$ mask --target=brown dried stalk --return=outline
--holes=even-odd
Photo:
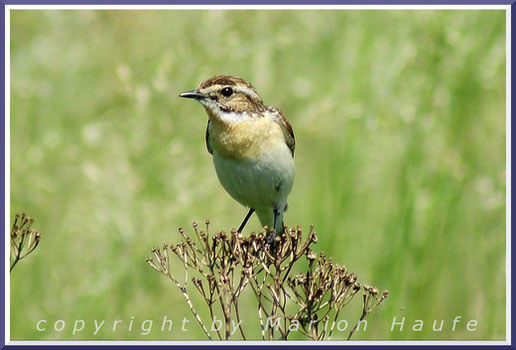
[[[375,309],[388,297],[389,293],[388,291],[384,291],[379,297],[379,292],[376,288],[369,286],[364,286],[362,315],[357,323],[351,331],[347,339],[350,339],[357,328],[360,322],[364,320],[370,312],[371,312]]]
[[[39,244],[42,234],[32,228],[33,221],[35,220],[23,214],[16,214],[10,234],[11,250],[11,260],[10,269],[11,273],[16,264],[21,260],[34,251]]]
[[[215,333],[218,339],[230,339],[236,325],[243,340],[247,339],[245,333],[239,309],[239,299],[245,290],[251,290],[256,299],[262,340],[286,340],[293,331],[299,331],[312,340],[330,339],[341,311],[360,290],[364,291],[362,320],[387,297],[388,293],[384,292],[380,300],[373,304],[378,298],[378,291],[371,287],[361,287],[354,273],[348,273],[345,267],[335,264],[322,253],[317,255],[310,247],[317,242],[317,236],[312,226],[305,241],[301,227],[285,229],[284,233],[272,239],[268,236],[266,227],[257,234],[253,232],[248,238],[233,230],[228,234],[224,232],[218,232],[211,237],[209,231],[209,220],[204,230],[200,230],[197,223],[193,224],[195,239],[186,235],[183,229],[178,229],[183,239],[178,245],[163,245],[162,251],[154,247],[152,257],[146,260],[152,267],[166,275],[180,289],[192,312],[208,338],[213,339],[192,303],[188,293],[188,270],[199,276],[191,279],[192,284],[207,305],[211,321],[215,321],[217,313],[222,314],[224,329]],[[184,267],[185,280],[182,284],[172,276],[169,255],[169,250],[177,257]],[[299,272],[302,260],[306,262],[309,268]],[[349,334],[349,340],[357,326]]]

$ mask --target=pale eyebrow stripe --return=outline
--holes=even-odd
[[[212,85],[206,88],[200,90],[206,90],[204,91],[208,92],[216,91],[222,88],[223,86],[224,85],[217,84],[216,85]]]
[[[228,86],[232,88],[236,92],[240,92],[252,98],[250,99],[260,99],[259,95],[251,88],[244,86],[235,86],[227,85],[217,84],[208,87],[204,89],[207,93],[220,90],[224,87]]]
[[[252,89],[244,86],[237,86],[233,88],[235,92],[240,92],[251,97],[253,99],[260,99],[259,95]]]

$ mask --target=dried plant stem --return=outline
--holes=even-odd
[[[10,272],[12,272],[17,263],[34,251],[39,244],[42,234],[31,228],[34,220],[24,214],[16,214],[10,233],[10,243],[12,260],[10,264]]]
[[[14,259],[10,266],[10,272],[12,271],[14,267],[21,258],[21,251],[23,246],[24,238],[25,240],[25,235],[22,235],[21,239],[20,239],[19,243],[16,247],[15,252]]]
[[[188,290],[184,287],[176,280],[170,275],[169,276],[169,277],[176,285],[180,290],[188,305],[192,313],[204,332],[208,339],[211,340],[212,338],[210,334],[201,319],[199,315],[196,311],[188,295],[187,291]]]
[[[162,251],[156,248],[152,249],[154,257],[146,260],[156,270],[165,274],[181,291],[189,307],[209,340],[213,338],[191,302],[187,283],[191,281],[206,305],[213,325],[216,321],[220,325],[215,330],[219,340],[229,340],[237,330],[242,339],[247,339],[242,322],[239,300],[245,290],[250,289],[255,298],[262,340],[287,340],[292,331],[298,331],[313,340],[330,339],[342,310],[360,290],[364,292],[362,316],[356,326],[351,330],[348,339],[352,336],[361,321],[387,297],[387,291],[379,297],[377,289],[357,283],[357,276],[353,273],[348,273],[345,267],[335,264],[322,253],[317,255],[310,247],[317,242],[317,237],[312,225],[307,238],[303,240],[302,227],[287,229],[280,235],[271,237],[266,227],[258,234],[253,233],[248,237],[244,237],[234,229],[230,233],[218,232],[212,237],[209,233],[209,220],[204,229],[200,229],[198,223],[193,224],[195,234],[193,238],[186,235],[183,229],[178,230],[183,239],[179,244],[171,245],[164,244]],[[172,251],[182,264],[185,282],[181,284],[172,276],[168,251]],[[308,264],[308,268],[294,276],[293,271],[299,270],[298,263],[304,258]],[[189,271],[194,275],[190,280]],[[222,314],[222,320],[216,317]]]
[[[366,318],[368,314],[378,307],[388,296],[388,291],[384,291],[380,298],[381,299],[377,299],[378,291],[374,287],[364,286],[365,291],[363,295],[363,302],[362,313],[360,318],[350,332],[348,336],[347,340],[350,340],[352,336],[358,327],[360,323]],[[373,300],[377,302],[373,306],[372,304]]]

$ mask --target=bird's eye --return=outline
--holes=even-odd
[[[221,92],[223,96],[228,97],[232,95],[233,93],[233,92],[232,88],[228,87],[226,87],[222,89]]]

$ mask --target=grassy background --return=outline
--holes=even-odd
[[[196,87],[201,80],[216,74],[238,74],[253,83],[267,104],[280,107],[293,124],[298,144],[296,152],[297,175],[286,217],[287,224],[315,225],[320,238],[316,248],[359,274],[359,280],[392,292],[385,304],[370,316],[367,332],[357,333],[354,339],[503,339],[505,334],[505,13],[501,11],[11,11],[11,100],[10,133],[11,216],[24,210],[36,219],[35,227],[45,233],[38,251],[17,266],[11,278],[11,338],[20,339],[204,339],[177,289],[144,262],[152,246],[179,240],[177,228],[210,217],[213,229],[227,230],[238,225],[247,211],[223,192],[204,145],[205,113],[197,103],[177,98],[179,92]],[[389,332],[393,317],[407,317],[404,332]],[[351,322],[358,318],[358,299],[341,317]],[[148,336],[137,331],[144,319],[154,319],[154,328]],[[74,320],[83,319],[88,323],[84,332],[71,336]],[[176,322],[171,333],[160,331],[164,315]],[[479,320],[477,332],[467,332],[464,326],[469,319]],[[416,318],[425,321],[422,333],[409,330]],[[59,333],[51,329],[55,320],[66,320],[66,329]],[[48,319],[47,331],[39,333],[34,327],[39,319]],[[93,337],[93,320],[105,320],[107,324]],[[432,332],[432,320],[444,320],[443,332]],[[190,318],[190,332],[180,332],[182,317]],[[451,321],[458,315],[464,318],[452,332]],[[254,321],[255,308],[249,306],[243,311]],[[256,218],[251,219],[248,230],[260,228]],[[111,331],[115,319],[124,320],[117,331]],[[132,315],[135,320],[133,331],[127,329]]]

